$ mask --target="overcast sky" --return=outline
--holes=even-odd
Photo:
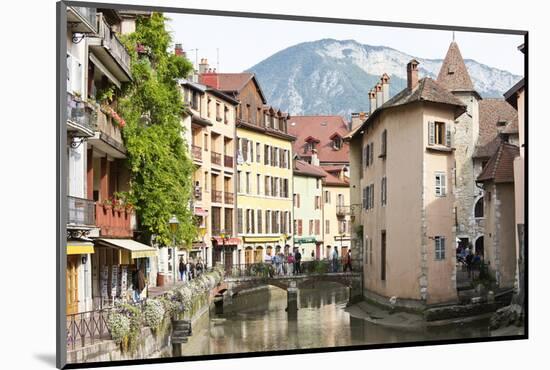
[[[351,25],[259,19],[177,14],[166,14],[171,20],[168,24],[168,28],[172,33],[173,40],[182,44],[190,60],[195,62],[196,53],[199,61],[205,56],[214,69],[217,65],[217,50],[219,50],[219,72],[239,72],[249,68],[275,53],[295,44],[327,38],[332,38],[342,40],[353,39],[363,44],[388,46],[416,57],[435,59],[443,59],[452,39],[452,31],[427,30]],[[523,54],[516,49],[523,41],[524,36],[465,32],[456,32],[455,37],[464,58],[469,59],[523,76]]]

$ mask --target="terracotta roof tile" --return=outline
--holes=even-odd
[[[312,165],[304,161],[298,160],[294,160],[294,167],[293,171],[295,175],[303,175],[321,178],[327,177],[327,173],[321,168],[317,166]]]
[[[508,103],[503,99],[484,99],[479,102],[479,134],[478,139],[473,156],[475,158],[487,158],[492,156],[498,148],[502,140],[499,134],[499,128],[497,124],[500,122],[507,122],[507,126],[502,131],[505,133],[514,133],[505,131],[508,129],[514,131],[514,121],[516,121],[515,128],[517,133],[517,111]]]
[[[437,82],[450,91],[475,91],[472,81],[466,67],[457,43],[453,41],[450,45],[445,58],[442,64],[437,80]]]
[[[319,160],[321,163],[331,163],[336,162],[349,163],[349,143],[343,142],[342,148],[338,150],[333,149],[331,137],[336,133],[343,138],[350,132],[347,124],[341,116],[291,116],[288,122],[288,132],[298,138],[293,145],[293,152],[299,156],[308,157],[312,155],[311,151],[305,151],[306,139],[312,136],[319,141],[316,148]]]
[[[519,147],[508,143],[501,143],[497,150],[490,159],[476,180],[480,182],[491,181],[498,183],[514,182],[513,162],[515,157],[519,155]]]
[[[509,123],[508,124],[503,131],[503,133],[508,134],[518,134],[519,132],[519,123],[517,114],[516,114],[512,121]]]

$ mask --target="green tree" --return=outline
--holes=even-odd
[[[166,17],[160,13],[153,13],[151,17],[141,17],[137,19],[135,32],[121,37],[131,55],[132,81],[125,86],[123,96],[119,101],[119,109],[126,122],[123,133],[131,176],[131,189],[128,194],[128,198],[134,205],[145,237],[155,234],[160,245],[171,245],[172,235],[168,222],[172,215],[176,215],[181,223],[175,237],[178,244],[184,243],[188,245],[197,236],[197,229],[189,206],[192,194],[192,180],[194,166],[188,155],[184,140],[181,119],[184,113],[182,97],[176,80],[186,77],[193,68],[191,63],[184,57],[172,54],[168,49],[172,40],[165,28]]]

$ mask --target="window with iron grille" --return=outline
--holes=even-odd
[[[437,236],[434,238],[435,242],[435,259],[438,260],[444,260],[445,258],[445,238],[441,236]]]

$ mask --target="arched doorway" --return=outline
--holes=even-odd
[[[253,253],[253,249],[251,246],[247,246],[245,249],[245,264],[248,265],[253,263],[254,262]]]
[[[254,252],[254,262],[257,263],[262,263],[263,261],[263,247],[261,246],[257,246]]]
[[[481,256],[484,256],[484,236],[481,236],[477,238],[475,242],[475,253],[477,253]]]

